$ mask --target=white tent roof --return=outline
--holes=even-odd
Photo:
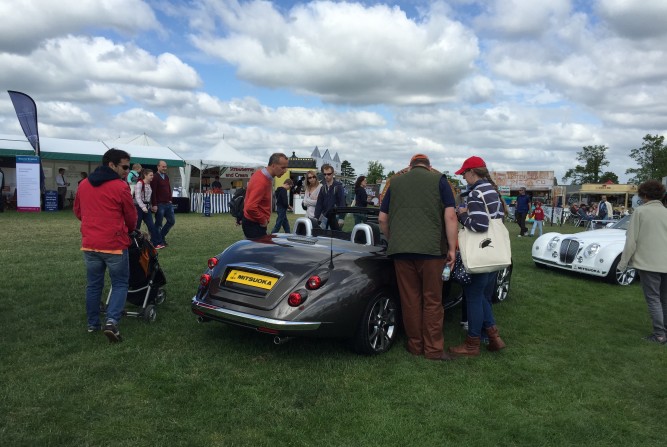
[[[186,162],[200,169],[205,169],[213,167],[222,167],[220,166],[234,167],[257,168],[266,166],[267,161],[262,161],[248,156],[233,148],[223,140],[222,140],[200,159],[196,160],[186,160]]]
[[[170,149],[162,146],[145,146],[113,143],[109,144],[99,141],[76,140],[40,137],[40,145],[41,155],[43,159],[88,161],[99,162],[102,156],[108,149],[113,147],[124,150],[130,154],[133,162],[149,164],[156,164],[160,160],[164,160],[174,166],[183,166],[184,160]],[[8,135],[0,135],[0,156],[5,152],[9,155],[14,154],[27,154],[32,155],[34,152],[29,142],[24,136]]]

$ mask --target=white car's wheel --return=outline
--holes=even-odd
[[[621,255],[619,255],[614,262],[606,278],[607,281],[613,284],[624,286],[630,285],[634,282],[637,275],[637,271],[633,268],[628,268],[623,271],[618,269],[618,264],[619,264]]]

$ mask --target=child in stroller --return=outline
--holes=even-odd
[[[137,311],[124,310],[123,315],[143,318],[147,323],[155,322],[157,314],[156,306],[162,304],[166,299],[166,290],[162,289],[166,282],[166,278],[159,264],[157,251],[148,239],[147,235],[139,231],[135,231],[130,234],[131,244],[128,250],[130,273],[127,302],[139,307]],[[108,304],[111,295],[110,291],[104,309]]]

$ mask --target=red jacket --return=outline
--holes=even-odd
[[[267,225],[271,216],[272,207],[273,183],[273,179],[268,179],[262,168],[254,173],[249,180],[244,201],[244,215],[246,219],[257,223],[263,226]]]
[[[74,213],[81,222],[82,248],[106,251],[110,251],[127,249],[131,243],[128,234],[136,228],[137,215],[128,184],[124,181],[110,168],[102,166],[98,168],[79,184],[74,204]]]
[[[536,207],[534,211],[534,219],[538,221],[543,221],[545,216],[543,208],[539,207]]]

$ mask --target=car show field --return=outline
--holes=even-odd
[[[68,212],[32,214],[5,213],[0,218],[6,231],[0,233],[0,268],[4,274],[0,290],[0,434],[5,445],[331,445],[375,446],[379,440],[390,445],[660,445],[667,434],[664,419],[664,373],[667,366],[666,348],[640,340],[650,325],[639,285],[619,287],[594,277],[535,267],[531,254],[532,238],[512,238],[514,265],[509,297],[494,309],[508,347],[502,353],[483,353],[479,358],[442,363],[411,356],[404,349],[400,329],[392,349],[379,356],[357,355],[338,339],[299,337],[278,346],[265,334],[226,324],[197,324],[190,308],[207,261],[242,238],[230,216],[179,215],[167,248],[159,252],[169,298],[160,308],[160,317],[153,323],[127,318],[120,323],[125,341],[111,346],[101,334],[86,334],[84,303],[85,282],[77,220]],[[463,341],[457,305],[445,314],[445,342],[448,347]],[[581,230],[567,225],[552,228],[563,234],[576,234]],[[517,232],[516,224],[507,224],[512,234]]]

